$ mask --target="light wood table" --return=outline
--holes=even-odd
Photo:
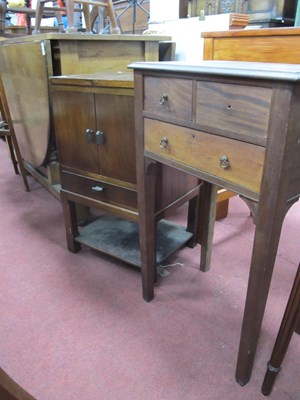
[[[181,63],[135,63],[131,66],[135,72],[135,98],[138,187],[138,204],[140,215],[140,243],[142,256],[142,274],[144,299],[150,301],[154,294],[156,231],[155,213],[153,207],[153,194],[155,190],[155,168],[162,163],[196,176],[204,181],[200,215],[203,222],[200,235],[201,251],[201,269],[206,271],[210,258],[216,186],[221,186],[244,197],[251,209],[256,226],[236,373],[236,379],[243,386],[250,378],[266,303],[277,251],[283,221],[287,211],[300,197],[300,138],[299,134],[300,114],[300,67],[288,64],[281,64],[205,61],[195,67]]]
[[[300,42],[300,28],[296,27],[290,28],[271,28],[227,31],[217,32],[203,32],[202,36],[204,39],[204,60],[217,60],[240,61],[262,62],[283,63],[287,63],[296,64],[300,63],[300,54],[299,50]]]

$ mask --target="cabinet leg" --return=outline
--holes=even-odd
[[[192,233],[193,234],[192,238],[188,241],[186,245],[191,248],[195,247],[199,242],[199,206],[200,200],[198,195],[190,200],[188,204],[187,228],[187,231]]]
[[[148,302],[152,300],[154,296],[154,286],[156,271],[156,229],[155,206],[155,185],[156,165],[152,163],[148,165],[146,160],[146,166],[138,172],[138,185],[139,189],[138,196],[139,220],[139,234],[141,257],[141,268],[142,278],[143,296],[144,300]]]
[[[216,209],[217,193],[218,187],[214,185],[204,181],[200,190],[199,219],[199,242],[201,245],[201,249],[200,270],[204,272],[208,271],[210,267],[212,248],[212,242],[213,238],[214,228],[216,213]]]
[[[61,199],[65,224],[66,232],[67,245],[69,250],[74,253],[78,252],[81,248],[81,244],[77,242],[73,239],[79,235],[77,220],[76,211],[76,207],[74,202],[69,200],[66,194],[61,190]]]

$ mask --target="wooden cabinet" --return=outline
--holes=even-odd
[[[27,170],[59,199],[59,194],[57,190],[58,179],[53,179],[53,171],[57,170],[55,141],[54,132],[51,116],[51,99],[49,95],[48,78],[52,76],[101,72],[125,72],[129,63],[137,60],[144,61],[155,61],[170,54],[168,50],[171,46],[170,41],[161,46],[161,42],[171,39],[170,37],[153,35],[96,35],[47,33],[30,36],[23,36],[1,41],[0,50],[0,68],[5,92],[21,154]]]
[[[275,28],[243,30],[215,32],[203,32],[202,36],[204,39],[204,59],[207,60],[247,61],[251,61],[279,63],[300,64],[300,54],[298,50],[300,43],[300,27],[286,28],[279,29]]]
[[[132,73],[118,72],[85,75],[53,77],[50,79],[52,91],[52,101],[56,140],[62,185],[61,194],[64,211],[68,244],[71,251],[77,251],[81,242],[113,255],[135,265],[139,264],[138,228],[131,222],[138,222],[139,218],[137,200],[136,171],[136,152],[134,132],[134,85]],[[195,213],[199,189],[198,179],[169,168],[164,167],[157,171],[158,185],[155,192],[155,205],[158,221],[175,207],[193,199],[194,209],[191,205],[191,213]],[[189,232],[168,223],[160,221],[160,231],[173,230],[171,242],[162,232],[161,254],[160,259],[162,259],[191,238],[197,223],[196,219],[190,223]],[[134,245],[128,239],[127,247],[132,253],[130,257],[124,256],[124,250],[117,246],[112,250],[103,250],[103,243],[108,239],[95,239],[95,231],[100,230],[104,234],[103,224],[115,226],[119,233],[112,239],[119,240],[119,235],[125,235],[134,230],[136,240]],[[108,214],[79,232],[74,210],[74,202],[100,209]],[[119,232],[123,225],[128,232]],[[87,229],[90,234],[86,234]]]

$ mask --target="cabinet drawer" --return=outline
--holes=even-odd
[[[145,146],[146,151],[164,158],[176,161],[189,166],[193,168],[245,188],[259,194],[261,182],[265,151],[263,147],[199,131],[162,122],[149,119],[145,119],[144,124]],[[221,166],[221,157],[228,157],[228,167],[224,158]]]
[[[196,110],[196,123],[213,130],[227,131],[230,137],[234,137],[235,134],[248,140],[255,143],[259,139],[266,139],[267,135],[272,93],[272,89],[259,87],[232,84],[197,81],[197,87]]]
[[[136,191],[131,190],[117,186],[104,182],[97,180],[92,179],[64,171],[62,171],[61,176],[61,180],[62,188],[68,191],[81,195],[89,197],[93,199],[112,204],[120,205],[125,207],[129,207],[135,209],[137,208],[137,195]]]
[[[145,93],[144,100],[144,110],[149,112],[167,117],[182,119],[188,121],[190,121],[192,117],[192,81],[183,79],[175,79],[151,77],[145,77],[144,84],[145,85],[144,92]]]

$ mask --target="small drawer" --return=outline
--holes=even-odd
[[[196,112],[196,123],[203,126],[203,130],[216,131],[223,131],[225,136],[228,131],[230,138],[236,135],[240,138],[243,137],[250,142],[255,142],[265,140],[267,136],[270,110],[272,93],[272,89],[259,87],[201,81],[197,81]]]
[[[259,193],[260,189],[265,153],[264,147],[259,146],[199,131],[166,123],[149,119],[144,119],[145,150],[150,153],[181,163],[199,171],[199,176],[201,179],[201,172],[211,175],[240,186],[255,193]]]
[[[145,77],[144,84],[145,86],[144,91],[145,95],[144,100],[144,111],[167,117],[178,118],[186,121],[190,121],[192,117],[192,80],[149,77]]]
[[[136,191],[131,190],[117,186],[104,182],[97,180],[92,179],[79,175],[78,175],[62,170],[61,177],[61,182],[62,188],[68,191],[94,199],[99,201],[131,208],[137,209],[137,195]]]

